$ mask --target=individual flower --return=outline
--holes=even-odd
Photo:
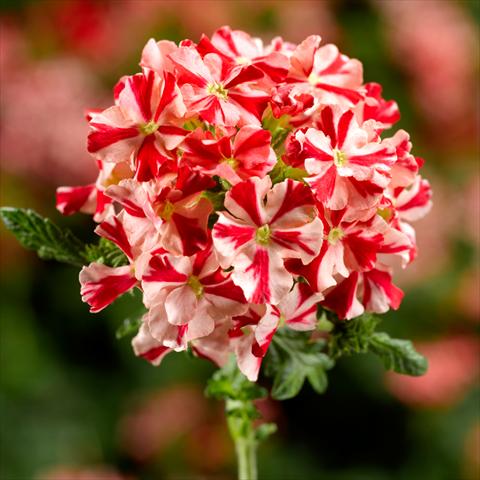
[[[213,240],[222,268],[234,267],[232,278],[235,283],[240,286],[249,302],[278,304],[291,288],[293,283],[292,275],[285,268],[283,260],[290,258],[299,258],[303,263],[307,263],[317,255],[322,244],[323,226],[321,220],[317,218],[314,199],[308,187],[302,183],[289,179],[273,186],[268,176],[262,179],[255,177],[237,184],[225,196],[225,211],[220,212],[218,220],[213,229]]]
[[[341,54],[336,46],[332,44],[321,46],[321,36],[311,35],[301,43],[297,47],[290,58],[290,67],[287,79],[287,83],[291,84],[296,92],[311,93],[320,105],[333,105],[352,106],[363,98],[363,94],[360,90],[363,80],[363,72],[362,65],[358,60],[349,58],[345,55]]]
[[[336,284],[339,277],[348,277],[349,273],[353,271],[361,272],[371,270],[376,264],[378,254],[387,252],[392,253],[408,252],[411,247],[411,242],[408,237],[395,230],[392,233],[392,228],[378,215],[367,212],[366,218],[353,219],[349,216],[353,213],[347,209],[339,210],[326,210],[319,205],[320,217],[324,224],[324,240],[319,255],[306,265],[301,264],[298,260],[290,260],[285,263],[291,272],[304,277],[315,291],[320,292]]]
[[[178,255],[191,255],[205,248],[210,240],[210,234],[207,226],[208,218],[212,211],[212,203],[202,195],[204,190],[213,186],[214,182],[209,178],[193,172],[187,168],[181,168],[175,177],[170,174],[151,182],[139,182],[135,180],[125,180],[107,189],[106,195],[119,204],[135,217],[147,219],[160,235],[159,245],[171,252]]]
[[[367,122],[359,126],[353,111],[342,112],[339,108],[326,107],[322,110],[320,128],[309,128],[304,132],[300,130],[295,135],[302,147],[302,155],[305,159],[305,169],[310,175],[306,180],[314,191],[317,199],[330,209],[339,210],[348,206],[362,210],[369,208],[379,201],[384,190],[390,182],[390,170],[396,159],[395,148],[386,140],[380,140],[372,125]]]
[[[194,169],[211,176],[215,175],[224,178],[233,185],[254,176],[263,177],[271,170],[276,162],[276,156],[270,144],[271,140],[270,132],[256,126],[244,126],[237,131],[224,133],[220,132],[215,136],[211,132],[198,129],[187,137],[182,145],[183,152],[181,161]]]
[[[260,70],[269,78],[271,82],[280,82],[284,80],[288,72],[289,64],[287,56],[280,52],[283,42],[278,38],[274,39],[271,44],[265,47],[261,39],[257,38],[252,38],[248,33],[238,30],[232,30],[227,25],[217,30],[209,40],[207,36],[203,35],[196,49],[204,56],[209,53],[215,53],[237,65],[254,65]]]
[[[246,302],[241,289],[234,284],[229,274],[222,272],[214,251],[209,248],[190,257],[176,256],[162,252],[152,257],[142,277],[142,286],[144,294],[144,303],[150,310],[148,321],[149,329],[152,336],[170,348],[184,349],[188,341],[207,336],[213,332],[216,324],[229,316],[242,313],[246,308]]]
[[[146,181],[156,176],[162,164],[171,160],[176,160],[174,151],[184,138],[185,131],[178,125],[186,110],[174,76],[170,73],[158,75],[152,70],[124,78],[117,84],[115,91],[116,105],[98,113],[92,112],[90,123],[91,131],[88,137],[88,151],[98,158],[106,162],[131,162],[135,171],[135,177],[140,181]]]
[[[225,126],[259,125],[264,110],[269,97],[265,92],[252,88],[252,84],[263,77],[264,73],[253,65],[233,65],[215,53],[209,53],[202,58],[196,49],[191,46],[183,46],[169,56],[176,65],[178,83],[181,87],[182,94],[190,116],[199,115],[201,119],[210,124]]]
[[[129,215],[126,211],[121,211],[118,215],[112,216],[100,224],[94,231],[99,235],[113,242],[119,247],[129,260],[129,265],[117,267],[110,267],[101,263],[94,262],[82,269],[79,278],[81,285],[82,300],[90,305],[90,311],[94,313],[99,312],[121,295],[139,284],[146,255],[157,247],[159,236],[149,221]]]
[[[362,123],[367,120],[375,120],[379,125],[377,128],[380,132],[393,126],[400,118],[400,114],[397,103],[392,100],[387,101],[381,96],[382,92],[382,87],[377,83],[370,82],[372,83],[365,84],[365,98],[359,105],[358,109],[361,116],[359,120]]]

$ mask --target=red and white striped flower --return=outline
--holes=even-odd
[[[362,63],[341,54],[335,45],[321,45],[321,37],[312,35],[297,46],[276,38],[268,45],[242,31],[221,27],[210,38],[203,35],[198,44],[188,39],[179,43],[149,40],[142,52],[140,73],[122,78],[114,88],[115,105],[102,111],[90,110],[86,116],[91,126],[87,148],[97,160],[98,176],[96,182],[82,187],[60,187],[57,192],[57,208],[66,215],[79,211],[94,215],[98,234],[118,246],[128,259],[118,268],[96,262],[82,269],[80,276],[82,298],[96,313],[136,286],[142,293],[146,312],[132,344],[135,353],[156,366],[171,350],[189,350],[222,366],[233,351],[241,371],[252,381],[257,379],[263,359],[278,329],[314,330],[317,324],[317,306],[331,310],[340,319],[351,319],[365,312],[383,313],[399,307],[404,293],[392,283],[395,267],[405,268],[416,256],[415,230],[410,223],[424,216],[431,207],[431,187],[418,173],[424,162],[413,154],[409,134],[401,129],[387,138],[384,133],[400,119],[396,102],[382,98],[382,87],[375,83],[363,84]]]
[[[118,84],[115,92],[116,104],[100,113],[91,113],[90,127],[91,131],[88,137],[88,151],[101,160],[108,162],[131,162],[134,168],[136,178],[141,181],[148,180],[156,176],[162,164],[175,158],[175,149],[182,141],[186,132],[178,126],[186,111],[175,77],[170,72],[158,76],[153,70],[128,77],[124,77]]]
[[[215,184],[210,178],[194,173],[189,168],[182,168],[174,179],[169,175],[154,182],[142,183],[132,180],[126,180],[106,190],[106,194],[121,205],[128,212],[136,217],[148,219],[160,234],[160,246],[177,255],[191,255],[205,248],[211,239],[207,226],[208,218],[212,211],[212,206],[210,201],[202,196],[204,190],[211,187]]]
[[[272,187],[270,177],[259,178],[255,177],[237,184],[225,195],[225,205],[226,211],[220,212],[218,221],[213,229],[213,242],[223,268],[234,267],[232,278],[235,283],[240,286],[249,302],[278,304],[291,288],[293,283],[293,278],[283,265],[284,260],[290,258],[299,258],[303,263],[307,263],[317,255],[322,244],[323,228],[321,220],[316,217],[316,210],[313,197],[307,185],[289,179]]]
[[[222,272],[215,254],[210,248],[190,257],[176,256],[166,253],[159,253],[151,259],[142,277],[142,284],[145,305],[150,309],[149,326],[151,334],[165,345],[177,349],[185,348],[187,342],[211,334],[216,323],[230,316],[242,313],[247,307],[242,291],[233,282],[230,275]]]
[[[391,168],[397,159],[395,148],[386,140],[380,140],[373,127],[367,122],[362,125],[358,124],[353,111],[343,112],[337,108],[326,107],[321,113],[320,129],[310,127],[306,132],[300,131],[295,135],[302,147],[301,155],[305,158],[305,168],[310,175],[306,180],[311,186],[318,200],[328,208],[338,210],[348,207],[365,210],[379,201],[391,178]]]
[[[341,54],[336,46],[332,44],[321,46],[321,36],[312,35],[297,46],[290,59],[290,66],[287,83],[291,84],[296,92],[311,93],[319,105],[339,105],[348,107],[357,103],[362,99],[364,94],[361,90],[363,79],[363,70],[362,65],[358,60],[349,58],[345,55]]]
[[[151,251],[155,249],[159,240],[159,235],[149,221],[129,215],[126,211],[121,211],[118,215],[109,217],[96,228],[95,232],[99,235],[116,244],[123,252],[129,260],[129,265],[118,267],[111,267],[95,262],[81,270],[79,278],[81,285],[82,300],[90,305],[90,311],[94,313],[98,312],[110,304],[121,295],[138,285],[142,275],[143,266]]]
[[[254,65],[265,74],[268,79],[272,82],[278,83],[283,81],[288,73],[289,63],[287,56],[284,55],[278,45],[279,39],[275,39],[271,45],[265,47],[261,39],[257,38],[252,38],[248,33],[238,30],[232,30],[227,25],[217,30],[209,40],[207,36],[203,35],[197,47],[198,52],[203,56],[209,53],[215,53],[234,64],[241,65]]]
[[[335,312],[341,320],[345,319],[347,320],[359,316],[365,311],[377,313],[383,313],[388,312],[389,308],[398,309],[403,298],[403,292],[392,283],[392,278],[391,273],[384,269],[376,268],[365,273],[353,272],[345,279],[326,293],[325,298],[321,304],[325,307]]]
[[[237,131],[229,133],[219,131],[215,137],[211,132],[198,129],[187,137],[182,145],[183,153],[181,162],[207,175],[217,175],[234,184],[254,176],[263,177],[271,170],[276,162],[276,156],[270,144],[271,138],[270,132],[256,126],[244,126]]]
[[[222,57],[214,53],[207,54],[202,58],[194,47],[181,47],[169,56],[177,67],[177,78],[190,116],[199,115],[201,119],[210,124],[221,126],[227,126],[260,125],[261,118],[269,97],[266,93],[260,90],[251,88],[251,84],[257,81],[263,77],[263,72],[253,65],[239,66],[233,65]]]

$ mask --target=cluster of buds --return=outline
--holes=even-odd
[[[363,82],[362,63],[344,55],[332,44],[322,45],[320,37],[312,35],[297,46],[276,37],[268,46],[244,32],[224,27],[195,43],[187,39],[179,44],[150,40],[142,51],[140,74],[122,77],[114,89],[114,105],[102,111],[89,111],[88,149],[97,161],[99,172],[97,183],[81,187],[61,187],[57,194],[57,208],[66,215],[77,211],[93,214],[97,234],[115,243],[125,254],[129,264],[114,268],[94,262],[80,272],[81,295],[95,313],[132,288],[140,288],[147,311],[133,343],[134,352],[157,366],[168,352],[188,349],[221,365],[234,352],[241,371],[254,382],[277,328],[307,331],[318,328],[317,312],[324,309],[335,313],[339,320],[349,320],[366,312],[382,313],[399,307],[404,293],[391,282],[394,266],[406,267],[416,256],[415,232],[410,223],[425,214],[431,205],[430,184],[418,175],[422,160],[412,155],[409,135],[401,129],[392,136],[383,135],[399,118],[397,104],[382,98],[379,84]]]

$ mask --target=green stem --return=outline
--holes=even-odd
[[[239,403],[245,404],[245,401],[232,400],[228,399],[226,402],[226,412],[228,425],[230,434],[234,442],[237,457],[238,473],[238,480],[257,480],[257,461],[256,457],[257,445],[258,444],[252,419],[247,416],[237,415],[231,412],[239,411]]]

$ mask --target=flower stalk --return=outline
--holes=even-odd
[[[257,440],[253,420],[245,416],[239,416],[234,413],[238,409],[245,411],[255,408],[252,401],[248,401],[249,405],[239,405],[238,401],[230,399],[226,401],[226,409],[227,423],[230,434],[235,446],[237,460],[238,476],[238,480],[257,480],[258,476],[257,469]]]

